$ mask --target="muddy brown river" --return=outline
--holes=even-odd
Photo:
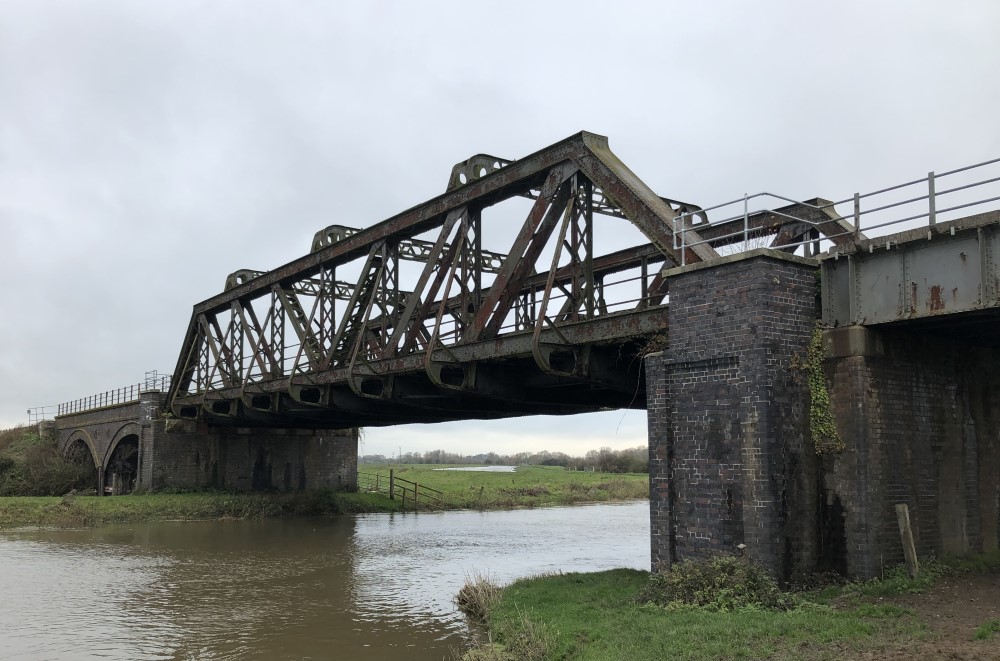
[[[485,573],[502,582],[541,572],[598,570],[616,567],[649,568],[648,506],[647,502],[482,513],[468,511],[415,514],[386,514],[258,521],[167,522],[77,530],[10,530],[0,532],[0,659],[296,659],[433,660],[450,659],[467,644],[470,631],[451,601],[469,573]]]

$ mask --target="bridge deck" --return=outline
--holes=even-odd
[[[965,334],[993,343],[997,342],[996,324],[1000,315],[1000,211],[994,211],[859,242],[857,247],[832,251],[822,262],[824,322],[832,326],[900,324],[917,325],[926,330],[960,335]]]

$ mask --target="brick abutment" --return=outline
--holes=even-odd
[[[744,553],[785,580],[800,571],[831,570],[867,579],[904,558],[893,507],[899,502],[909,505],[918,551],[923,555],[996,550],[1000,488],[1000,360],[996,349],[925,337],[914,331],[852,327],[825,331],[825,369],[836,427],[847,448],[840,452],[817,454],[809,430],[809,388],[804,366],[808,345],[816,323],[816,262],[771,251],[756,251],[739,258],[670,271],[669,349],[646,357],[651,501],[651,549],[653,570],[687,559],[705,558],[717,553]]]

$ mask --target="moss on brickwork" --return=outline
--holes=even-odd
[[[823,328],[818,324],[813,332],[807,356],[806,367],[810,397],[810,430],[816,454],[840,453],[846,447],[836,428],[831,406],[829,391],[823,364],[824,360],[824,350],[822,340]]]

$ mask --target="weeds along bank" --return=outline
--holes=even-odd
[[[372,494],[343,493],[326,490],[293,494],[229,493],[163,493],[105,497],[75,495],[59,497],[0,497],[0,528],[31,525],[46,526],[90,527],[110,524],[170,520],[253,519],[289,516],[311,516],[400,511],[400,503]]]
[[[20,427],[0,432],[0,496],[47,496],[62,495],[74,489],[93,489],[94,467],[68,459],[59,453],[54,441],[43,440],[35,429]]]
[[[779,588],[761,569],[740,558],[721,558],[699,563],[683,563],[659,574],[624,569],[588,574],[557,574],[524,579],[500,589],[481,576],[472,578],[455,599],[458,606],[482,631],[478,645],[464,655],[463,661],[541,661],[566,658],[576,661],[688,659],[1000,658],[1000,552],[973,558],[923,562],[925,570],[918,579],[909,579],[902,567],[892,570],[883,579],[861,583],[841,583],[788,592]],[[968,601],[969,590],[951,587],[962,582],[980,584],[986,597],[973,614],[954,618],[951,629],[941,627],[941,616],[958,609],[947,606],[942,614],[938,599],[952,599],[957,605]],[[925,597],[930,606],[920,606]]]

